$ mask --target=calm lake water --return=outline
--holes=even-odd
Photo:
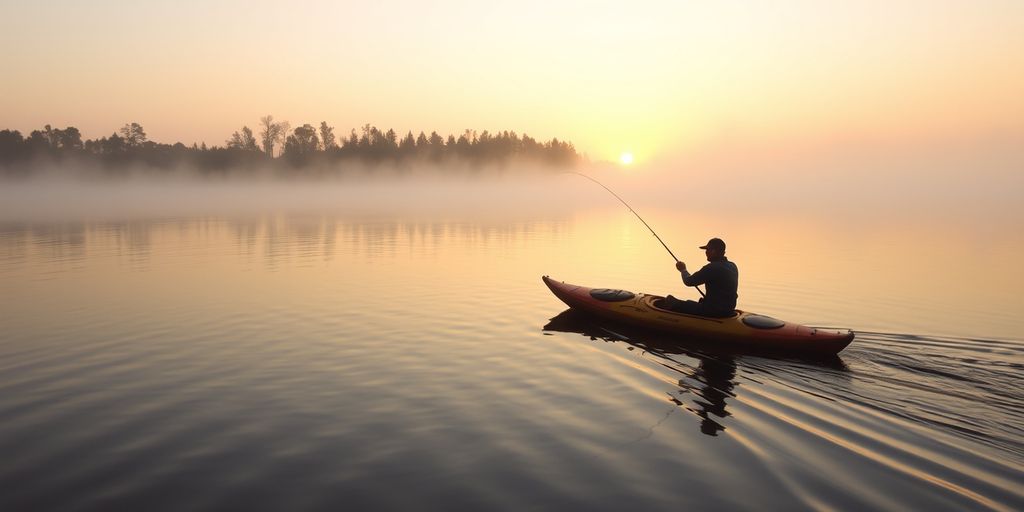
[[[386,187],[348,192],[348,207],[328,207],[324,192],[305,203],[226,207],[223,198],[203,203],[204,193],[250,199],[263,191],[167,192],[146,200],[127,194],[131,208],[105,210],[102,196],[63,212],[55,205],[83,199],[70,190],[53,190],[54,207],[30,210],[40,191],[18,195],[29,213],[3,209],[0,232],[0,510],[287,510],[392,509],[1015,510],[1024,509],[1024,328],[1021,320],[1024,246],[1020,220],[1001,225],[931,221],[926,217],[696,212],[661,204],[639,209],[681,259],[698,266],[707,237],[722,236],[741,271],[739,307],[805,324],[853,328],[858,338],[834,360],[808,361],[736,354],[688,341],[625,331],[569,312],[541,283],[542,274],[580,284],[689,297],[664,250],[631,214],[599,190],[561,205],[557,194],[571,185],[559,181],[538,198],[523,188],[499,195],[487,183],[420,193],[434,201],[387,199]]]

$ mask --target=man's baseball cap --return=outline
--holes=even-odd
[[[724,252],[726,248],[726,244],[722,239],[718,238],[712,238],[705,245],[698,247],[701,249],[715,249],[720,250]]]

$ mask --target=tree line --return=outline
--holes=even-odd
[[[256,131],[245,125],[235,132],[221,146],[166,144],[149,140],[144,128],[138,122],[127,123],[109,136],[84,141],[79,130],[72,126],[61,129],[46,125],[42,130],[34,130],[26,137],[16,130],[0,130],[0,165],[10,173],[29,173],[34,164],[86,160],[110,169],[139,164],[158,169],[187,167],[209,172],[270,167],[295,172],[308,168],[330,168],[342,170],[349,164],[368,166],[391,164],[399,168],[420,164],[475,168],[506,165],[514,160],[555,167],[572,166],[583,160],[571,143],[554,138],[549,141],[539,141],[527,135],[508,131],[496,132],[465,130],[462,134],[442,136],[436,132],[399,135],[392,129],[384,131],[368,123],[344,136],[335,136],[335,128],[322,121],[318,128],[308,123],[294,128],[286,121],[277,121],[269,115],[261,118]]]

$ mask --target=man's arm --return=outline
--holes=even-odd
[[[706,283],[706,272],[707,266],[706,266],[694,274],[690,274],[687,269],[685,263],[679,262],[676,266],[677,270],[679,270],[681,274],[682,280],[686,286],[698,286]]]

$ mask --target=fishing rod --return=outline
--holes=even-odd
[[[630,205],[617,194],[598,180],[580,172],[574,171],[567,171],[569,172],[583,177],[599,185],[611,194],[623,204],[642,222],[661,244],[677,263],[680,261],[653,229]],[[705,296],[704,292],[698,286],[695,287],[701,296]]]

